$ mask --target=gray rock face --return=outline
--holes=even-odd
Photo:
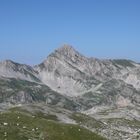
[[[70,46],[65,45],[61,48],[57,49],[54,53],[50,54],[46,60],[44,62],[37,66],[35,66],[35,70],[38,71],[39,75],[38,76],[43,83],[48,85],[53,89],[60,92],[61,94],[69,96],[80,96],[84,94],[88,91],[90,90],[94,90],[94,89],[97,85],[102,83],[103,85],[107,82],[112,81],[110,80],[114,79],[118,81],[121,81],[120,84],[124,82],[127,86],[128,84],[132,85],[134,89],[139,90],[140,84],[140,65],[132,61],[126,60],[101,60],[93,58],[87,58],[80,54],[76,51]]]
[[[19,64],[10,60],[6,60],[1,62],[0,63],[0,77],[14,78],[19,79],[31,81],[34,81],[39,82],[39,79],[36,77],[37,73],[32,67],[24,64]]]
[[[64,45],[63,47],[59,48],[49,55],[45,61],[40,64],[33,67],[27,65],[21,64],[16,63],[9,60],[4,61],[0,63],[0,78],[13,78],[37,83],[48,86],[52,90],[77,102],[83,105],[87,109],[91,108],[95,105],[101,105],[106,104],[113,105],[117,105],[120,98],[121,97],[133,104],[139,104],[140,84],[140,65],[132,61],[128,60],[101,60],[94,58],[88,58],[84,56],[79,53],[72,47],[68,45]]]
[[[16,63],[9,60],[0,62],[0,103],[24,104],[29,103],[42,102],[48,104],[55,105],[74,111],[79,111],[102,122],[106,127],[101,128],[99,133],[113,140],[118,139],[123,140],[130,137],[132,132],[133,133],[136,129],[139,133],[140,126],[134,127],[130,125],[129,127],[131,129],[128,133],[127,129],[129,128],[123,124],[122,125],[116,123],[122,119],[128,119],[123,122],[135,120],[140,121],[140,64],[134,62],[129,60],[102,60],[94,58],[88,58],[84,56],[79,53],[72,47],[68,45],[64,45],[63,47],[59,48],[49,55],[45,61],[40,64],[33,67],[21,64]],[[117,133],[114,137],[109,133]],[[96,131],[94,127],[93,130]]]

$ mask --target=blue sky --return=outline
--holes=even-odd
[[[48,54],[65,43],[72,45],[80,52],[85,55],[91,57],[91,56],[101,58],[122,58],[131,59],[140,62],[140,1],[138,0],[0,0],[0,60],[9,59],[22,63],[26,63],[32,65],[40,63],[42,60],[46,58]]]

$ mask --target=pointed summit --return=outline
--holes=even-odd
[[[58,50],[74,50],[74,49],[71,45],[67,44],[62,45],[60,48],[56,49]]]
[[[63,46],[57,49],[56,48],[56,52],[62,53],[66,54],[64,53],[71,53],[69,52],[73,53],[77,51],[70,45],[66,44],[63,45]]]
[[[63,46],[57,49],[56,49],[54,53],[59,56],[63,56],[70,59],[77,57],[75,58],[79,57],[83,57],[83,55],[82,55],[77,51],[73,48],[73,46],[66,44],[63,45]]]

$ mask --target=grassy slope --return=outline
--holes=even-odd
[[[93,118],[91,118],[91,117],[84,114],[78,113],[73,113],[71,117],[71,118],[77,122],[79,124],[85,125],[86,126],[90,128],[96,128],[96,130],[102,128],[104,126],[102,122],[98,121]]]
[[[0,114],[0,140],[24,140],[68,140],[105,140],[105,139],[91,132],[90,131],[80,127],[77,125],[63,124],[56,121],[54,121],[50,116],[50,119],[43,118],[37,115],[36,117],[32,116],[29,114],[19,112],[15,111],[11,111],[9,112]],[[9,124],[6,126],[3,125],[4,121],[5,122]],[[5,137],[5,132],[7,133]],[[19,126],[16,125],[19,124]]]

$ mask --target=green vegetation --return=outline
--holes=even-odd
[[[129,60],[121,59],[117,59],[119,60],[113,60],[111,61],[115,64],[114,65],[118,64],[116,65],[120,65],[126,67],[135,67],[133,64],[133,62]]]
[[[103,127],[103,123],[99,121],[98,121],[91,117],[84,114],[78,113],[72,113],[74,114],[70,117],[77,122],[79,124],[85,125],[86,126],[90,128],[96,128],[96,130]]]
[[[49,114],[51,115],[47,115],[42,112],[37,112],[35,115],[35,117],[37,117],[41,119],[43,118],[49,120],[58,121],[57,117],[58,116],[54,115]]]
[[[23,80],[11,78],[12,79],[0,79],[0,101],[2,102],[8,100],[11,96],[15,97],[14,99],[16,100],[16,97],[17,95],[20,96],[21,92],[22,91],[26,92],[32,99],[32,101],[44,101],[45,103],[45,98],[43,96],[45,93],[47,89],[47,87],[40,85],[36,83]]]
[[[3,113],[0,113],[0,140],[45,140],[90,140],[105,140],[105,138],[103,138],[95,134],[88,130],[77,125],[65,124],[59,122],[56,120],[55,122],[55,116],[50,116],[44,117],[44,114],[38,115],[40,114],[38,114],[34,116],[33,115],[14,110],[11,111]]]
[[[35,103],[41,102],[45,103],[49,100],[48,104],[55,105],[59,104],[61,101],[61,107],[71,110],[76,110],[79,105],[73,101],[58,93],[52,90],[46,85],[39,84],[34,82],[29,82],[29,81],[12,78],[7,78],[9,79],[0,79],[0,103],[5,102],[9,102],[13,104],[18,103],[16,102],[23,103]],[[21,101],[23,96],[24,93],[25,100],[23,101]]]

